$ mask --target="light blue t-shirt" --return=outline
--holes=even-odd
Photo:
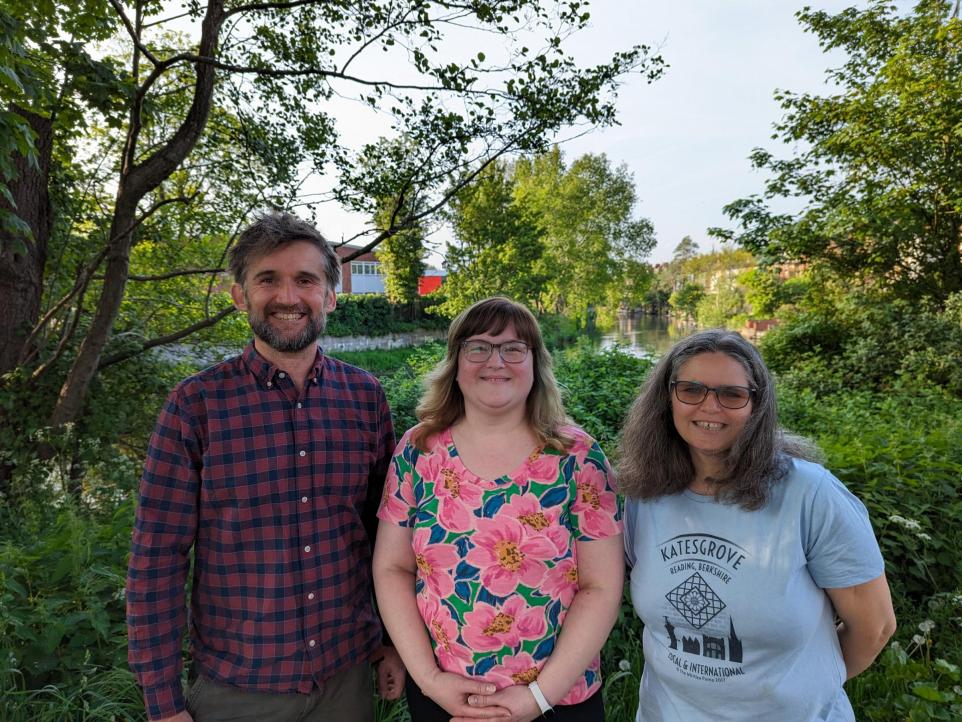
[[[885,567],[864,505],[821,465],[795,460],[789,474],[773,488],[770,500],[761,510],[749,511],[689,491],[651,501],[628,500],[625,515],[625,538],[628,561],[632,566],[630,588],[635,610],[645,624],[643,639],[645,663],[637,722],[688,722],[732,720],[765,722],[854,721],[853,711],[842,686],[847,674],[835,630],[833,607],[823,589],[850,587],[879,577]]]

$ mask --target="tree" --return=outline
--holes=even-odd
[[[539,270],[539,262],[544,252],[544,244],[537,223],[516,200],[511,166],[503,161],[488,166],[474,183],[462,189],[452,202],[449,216],[456,240],[447,247],[446,266],[449,274],[444,286],[446,299],[442,309],[446,315],[455,316],[474,302],[496,293],[501,293],[537,309],[541,309],[541,293],[546,280]]]
[[[419,297],[419,281],[426,267],[425,262],[424,232],[422,224],[418,223],[409,228],[398,230],[383,240],[378,249],[378,258],[385,272],[384,284],[387,297],[392,303],[406,305],[411,309]],[[416,196],[410,199],[404,196],[384,200],[376,215],[376,227],[383,230],[394,228],[399,216],[414,215],[410,207],[417,204]]]
[[[698,244],[692,240],[690,236],[687,235],[682,238],[673,251],[671,263],[682,264],[698,255]]]
[[[691,282],[685,282],[681,287],[670,295],[668,302],[674,308],[682,311],[689,320],[697,317],[697,308],[699,304],[705,296],[705,290],[701,285]]]
[[[958,5],[939,0],[921,0],[911,13],[901,17],[894,5],[876,0],[866,9],[849,8],[836,15],[807,8],[796,15],[804,27],[816,35],[825,51],[843,50],[849,57],[842,66],[827,72],[837,91],[825,96],[780,92],[776,95],[787,115],[775,126],[776,136],[798,150],[791,158],[781,159],[758,148],[750,156],[754,167],[769,172],[763,195],[735,201],[724,208],[728,216],[740,224],[739,232],[712,229],[716,235],[731,238],[758,255],[763,262],[801,261],[852,284],[891,292],[898,299],[932,299],[937,305],[962,288],[962,114],[962,23],[958,16]],[[804,208],[794,213],[776,213],[769,207],[773,200],[797,196],[805,200]]]
[[[610,285],[618,282],[631,265],[644,259],[655,245],[654,231],[650,220],[633,216],[636,195],[633,180],[625,165],[613,168],[605,155],[586,154],[576,159],[566,168],[561,151],[556,147],[547,153],[519,161],[515,176],[517,198],[536,217],[543,232],[545,252],[540,262],[547,283],[544,292],[547,306],[576,318],[586,319],[589,307],[606,303]]]
[[[43,219],[51,215],[49,189],[59,187],[62,167],[44,164],[47,151],[64,162],[85,151],[88,128],[98,122],[123,141],[111,150],[108,166],[115,167],[112,197],[92,230],[62,229],[82,244],[93,244],[63,305],[54,300],[47,311],[71,313],[79,340],[49,420],[58,427],[79,417],[88,389],[110,348],[129,282],[131,253],[147,222],[193,200],[177,193],[178,170],[201,149],[214,132],[210,122],[218,108],[237,119],[235,157],[242,165],[248,153],[276,174],[274,186],[298,187],[297,170],[306,162],[312,171],[337,178],[329,197],[373,215],[378,199],[396,195],[403,176],[426,200],[390,228],[372,231],[358,254],[369,251],[400,229],[409,229],[435,211],[495,159],[509,153],[537,151],[552,132],[570,123],[607,124],[614,121],[613,93],[626,72],[641,72],[656,78],[662,65],[641,46],[613,54],[610,63],[579,69],[564,49],[564,39],[589,23],[583,4],[525,0],[475,3],[311,0],[245,3],[214,0],[189,2],[183,15],[198,31],[198,40],[188,44],[161,30],[170,20],[159,0],[87,0],[56,4],[9,0],[1,25],[11,51],[1,56],[0,78],[26,64],[38,79],[31,94],[15,82],[0,82],[0,101],[10,110],[1,123],[33,143],[0,148],[0,161],[9,195],[5,202],[23,223],[4,223],[0,232],[2,254],[0,340],[16,349],[0,356],[0,375],[34,352],[30,329],[45,321],[39,301],[44,291],[30,276],[43,279],[50,233]],[[409,139],[411,151],[403,157],[376,141],[355,151],[338,137],[335,100],[351,97],[390,118],[396,134]],[[483,52],[453,57],[448,31],[458,34],[459,47],[472,47],[470,28],[506,53],[489,61]],[[143,349],[209,326],[231,311],[206,306],[207,316],[197,323],[143,343]],[[393,61],[388,71],[364,74],[371,54]],[[76,305],[96,275],[97,296],[89,312]],[[98,54],[107,39],[125,55]],[[18,292],[31,296],[25,304],[10,302]]]

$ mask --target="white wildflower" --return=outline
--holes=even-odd
[[[631,666],[629,661],[625,659],[619,660],[618,667],[620,671],[626,672],[630,671]]]
[[[906,529],[913,531],[921,531],[921,524],[916,520],[903,517],[899,515],[890,515],[889,520],[901,526]]]
[[[916,634],[912,638],[912,642],[918,646],[922,646],[925,642],[925,638],[920,635]]]
[[[933,630],[935,626],[934,620],[927,619],[922,622],[918,624],[918,629],[925,634],[927,634]]]
[[[928,534],[924,532],[919,532],[917,535],[918,538],[924,541],[931,541],[932,537]]]

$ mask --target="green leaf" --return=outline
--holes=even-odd
[[[935,702],[941,702],[945,700],[945,696],[937,688],[924,684],[918,684],[912,688],[913,694],[922,699]]]
[[[950,677],[954,681],[959,681],[960,677],[960,666],[951,663],[944,659],[939,658],[934,662],[934,666],[937,671]]]

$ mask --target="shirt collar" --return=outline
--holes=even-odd
[[[267,360],[256,351],[253,340],[245,348],[241,356],[251,372],[260,383],[266,385],[273,382],[277,374],[281,369]],[[323,362],[324,357],[320,346],[318,346],[312,368],[308,375],[308,380],[322,378]]]

